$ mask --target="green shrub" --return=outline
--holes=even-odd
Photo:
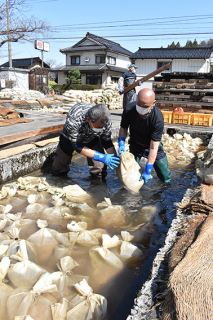
[[[66,91],[71,90],[80,90],[89,91],[102,88],[101,87],[101,85],[91,85],[85,84],[87,85],[77,84],[62,84],[64,85],[58,84],[53,84],[52,87],[52,89],[56,90],[54,91],[62,94]]]
[[[50,81],[49,79],[48,83],[51,93],[54,88],[52,87],[58,84],[54,81]]]

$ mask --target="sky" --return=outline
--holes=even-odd
[[[20,13],[20,17],[34,15],[40,20],[45,20],[50,24],[52,31],[44,38],[41,36],[33,38],[49,43],[50,47],[50,52],[44,52],[44,62],[53,60],[56,66],[65,65],[65,56],[59,50],[73,45],[79,41],[89,32],[108,39],[118,43],[123,47],[132,52],[136,52],[139,47],[144,48],[153,48],[166,47],[174,41],[176,44],[179,40],[181,46],[185,45],[187,40],[192,40],[197,39],[198,43],[203,40],[207,40],[213,37],[213,0],[207,0],[203,1],[197,0],[167,0],[131,1],[127,0],[121,1],[109,0],[105,1],[95,0],[81,0],[77,1],[69,0],[26,0],[28,7],[28,11]],[[22,43],[12,43],[12,59],[36,57],[41,57],[41,51],[34,48],[34,41]],[[0,65],[8,60],[8,48],[6,43],[0,48]]]

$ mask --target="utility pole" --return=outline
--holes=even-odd
[[[12,58],[11,49],[10,34],[10,24],[9,9],[9,0],[6,0],[6,4],[7,20],[7,30],[8,46],[8,54],[9,64],[9,68],[12,68]]]

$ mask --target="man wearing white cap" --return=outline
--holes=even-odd
[[[162,181],[167,183],[171,181],[167,157],[163,149],[163,145],[161,141],[164,128],[164,119],[162,113],[156,106],[155,94],[152,89],[144,88],[139,91],[136,101],[129,104],[123,112],[122,117],[118,140],[119,144],[119,148],[118,153],[125,152],[125,140],[127,136],[128,128],[130,129],[130,140],[129,138],[130,151],[135,157],[136,161],[139,162],[141,157],[148,158],[145,170],[141,176],[140,180],[144,179],[144,182],[147,183],[151,177],[151,173],[153,166],[157,174],[158,178]]]
[[[130,64],[129,68],[130,69],[126,72],[119,78],[118,85],[120,92],[122,93],[126,87],[132,84],[136,81],[136,70],[137,66],[134,64]],[[123,102],[123,109],[125,109],[126,105],[131,102],[136,100],[136,92],[135,88],[132,89],[128,91],[129,92],[124,93]],[[139,80],[139,86],[143,84],[140,81]]]

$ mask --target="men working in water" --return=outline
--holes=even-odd
[[[112,170],[119,165],[119,159],[111,139],[111,129],[112,125],[109,110],[105,105],[101,104],[94,105],[87,103],[78,103],[69,110],[60,138],[60,140],[54,158],[51,171],[53,175],[67,174],[70,170],[69,165],[71,161],[74,150],[87,157],[87,161],[89,166],[91,176],[100,180],[104,180],[107,174],[106,169],[108,165]],[[104,149],[106,150],[107,154],[105,154]]]
[[[140,180],[144,179],[144,182],[147,183],[151,177],[151,173],[153,166],[160,180],[164,182],[170,182],[170,171],[168,168],[168,162],[166,154],[163,150],[163,146],[161,140],[164,127],[164,121],[162,113],[155,105],[155,94],[151,89],[145,88],[140,90],[137,96],[137,100],[127,105],[123,112],[122,117],[118,140],[119,144],[119,155],[123,151],[125,151],[125,140],[127,136],[128,127],[130,130],[130,138],[129,142],[130,146],[130,152],[134,155],[137,162],[139,162],[141,157],[149,158],[148,159],[146,166]]]
[[[120,92],[122,93],[126,87],[132,84],[136,81],[136,70],[137,66],[134,64],[130,64],[129,68],[130,69],[126,72],[119,78],[118,85]],[[136,100],[136,92],[135,88],[132,89],[128,91],[129,92],[124,93],[123,100],[123,109],[125,109],[126,105],[131,102]],[[142,84],[139,80],[139,84],[137,85],[141,86]]]

